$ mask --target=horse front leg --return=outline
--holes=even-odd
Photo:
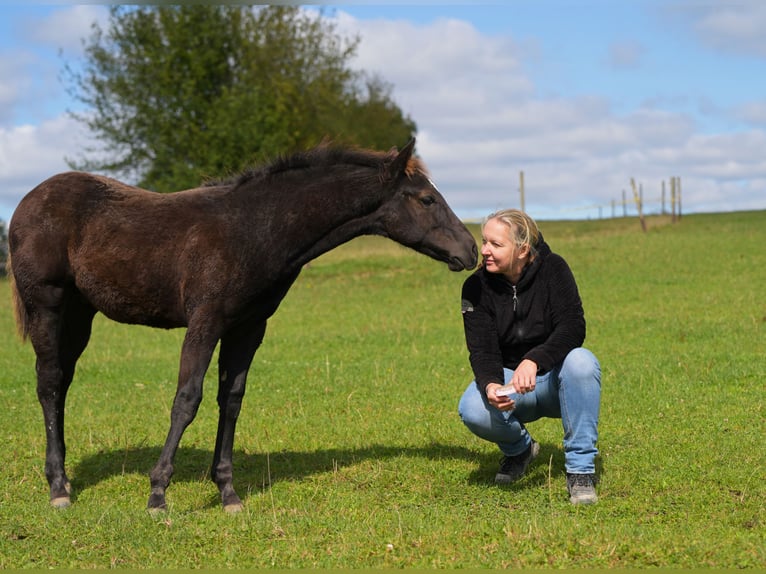
[[[242,511],[243,505],[233,486],[233,445],[236,426],[246,388],[246,378],[255,352],[262,342],[266,327],[265,321],[253,327],[249,326],[227,333],[222,339],[219,354],[219,386],[217,400],[219,407],[219,421],[211,477],[218,487],[220,492],[223,506],[226,512],[233,513]]]
[[[169,431],[158,461],[150,474],[151,493],[148,502],[148,510],[166,510],[165,491],[169,485],[173,472],[173,461],[184,431],[194,419],[202,399],[203,380],[217,342],[217,337],[190,325],[185,336],[182,348],[177,389],[171,412],[171,422]]]

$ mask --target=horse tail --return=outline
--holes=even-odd
[[[12,269],[11,255],[9,254],[6,264],[6,272],[9,278],[14,314],[18,333],[22,341],[26,341],[29,335],[29,330],[28,315],[26,307],[21,299]]]

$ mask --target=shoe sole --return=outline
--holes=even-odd
[[[570,496],[570,502],[574,505],[588,505],[597,503],[598,499],[597,495],[593,494],[593,495]]]

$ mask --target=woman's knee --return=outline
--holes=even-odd
[[[472,382],[465,391],[460,400],[458,406],[458,413],[464,424],[470,428],[485,426],[489,417],[488,409],[480,392],[475,383],[476,382]]]
[[[561,371],[561,375],[562,379],[574,379],[584,381],[594,381],[600,384],[601,372],[599,361],[592,352],[585,348],[580,347],[572,350],[564,360]]]

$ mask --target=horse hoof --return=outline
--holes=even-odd
[[[60,496],[51,499],[50,502],[53,507],[62,509],[71,506],[71,501],[69,496]]]
[[[164,496],[155,494],[151,494],[147,506],[148,510],[153,513],[157,512],[161,512],[167,510],[167,508]]]
[[[244,509],[244,505],[240,502],[234,503],[224,505],[224,511],[229,514],[236,514],[240,512]]]

